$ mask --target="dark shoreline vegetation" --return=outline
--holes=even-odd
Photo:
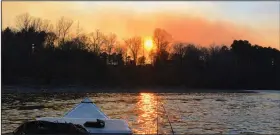
[[[210,91],[214,89],[226,90],[255,89],[280,89],[280,51],[269,47],[263,47],[259,45],[252,45],[248,40],[234,40],[230,46],[223,45],[219,46],[202,47],[192,44],[181,42],[170,42],[171,35],[163,29],[158,28],[154,30],[153,40],[156,48],[148,54],[143,55],[144,50],[142,42],[143,37],[132,37],[118,42],[116,34],[104,34],[97,30],[89,34],[82,34],[78,26],[74,36],[71,36],[70,29],[74,27],[72,20],[63,17],[59,19],[54,27],[49,21],[38,18],[32,17],[28,14],[22,14],[17,17],[16,21],[17,27],[12,29],[8,27],[2,30],[2,84],[7,86],[10,85],[19,86],[28,84],[37,86],[56,87],[71,85],[78,85],[87,87],[108,88],[146,88],[159,86],[162,87],[183,87],[186,92],[194,90],[202,90]],[[114,92],[122,92],[122,89],[115,89]],[[149,58],[151,63],[147,64]],[[99,92],[103,92],[100,88]]]
[[[104,87],[82,86],[53,86],[55,87],[47,86],[18,86],[20,85],[13,86],[9,86],[5,85],[7,86],[2,86],[2,93],[8,93],[6,94],[13,93],[23,93],[21,94],[27,93],[32,94],[30,93],[39,94],[48,94],[54,93],[52,94],[58,93],[56,94],[63,93],[78,93],[82,94],[91,93],[101,93],[99,92],[106,93],[258,93],[254,91],[250,91],[239,89],[192,89],[184,87]]]

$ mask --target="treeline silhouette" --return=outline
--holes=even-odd
[[[105,34],[97,30],[89,34],[82,34],[78,24],[76,34],[71,36],[70,28],[74,28],[72,20],[62,17],[57,22],[54,27],[49,21],[38,18],[32,17],[28,14],[17,15],[16,24],[16,28],[7,27],[2,32],[2,84],[20,84],[28,80],[33,84],[50,85],[79,84],[101,86],[182,86],[190,88],[231,89],[280,89],[280,54],[279,50],[268,47],[264,47],[257,45],[252,45],[249,41],[243,40],[234,40],[230,46],[218,46],[200,47],[193,44],[178,42],[172,43],[170,39],[171,35],[163,29],[155,29],[153,37],[155,48],[146,57],[144,54],[143,42],[141,37],[133,37],[126,39],[121,43],[117,38],[115,34]],[[146,64],[149,56],[150,63]]]

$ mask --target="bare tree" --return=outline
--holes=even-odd
[[[182,57],[184,56],[185,52],[185,48],[186,44],[179,42],[174,44],[173,45],[173,50],[174,54],[176,54]]]
[[[94,53],[99,54],[101,49],[102,44],[106,43],[105,42],[105,39],[104,34],[97,29],[95,32],[90,33],[89,37],[90,39],[90,45],[88,46],[88,50],[93,50],[93,52],[96,52]]]
[[[46,19],[42,21],[42,25],[41,28],[43,31],[50,32],[53,30],[53,26],[50,21],[51,20],[46,20]]]
[[[88,37],[85,35],[82,34],[72,40],[74,41],[74,42],[77,47],[75,48],[79,49],[83,49],[81,50],[86,49],[86,47],[88,44]]]
[[[146,59],[146,57],[144,56],[142,56],[138,58],[139,64],[141,65],[145,65]]]
[[[72,26],[73,22],[73,20],[65,18],[66,17],[62,17],[57,21],[56,28],[57,35],[61,40],[63,44],[65,41],[66,36],[69,34],[71,26]]]
[[[117,36],[115,34],[111,33],[109,35],[105,36],[105,40],[104,45],[105,43],[105,49],[109,56],[111,53],[113,48],[117,43]]]
[[[27,29],[32,28],[36,31],[40,31],[51,32],[53,28],[52,23],[51,25],[50,20],[47,20],[35,17],[30,16],[28,13],[23,13],[25,14],[21,14],[16,17],[16,25],[19,30],[29,30]]]
[[[114,46],[116,46],[117,42],[117,36],[115,34],[111,33],[109,34],[110,35],[104,36],[105,41],[104,39],[105,50],[108,54],[108,63],[113,64],[113,56],[111,54],[113,50]]]
[[[78,37],[82,34],[83,30],[84,29],[80,27],[80,22],[78,20],[77,24],[76,35]]]
[[[158,28],[156,29],[155,29],[153,37],[154,42],[157,48],[157,50],[158,52],[165,51],[167,48],[170,42],[172,37],[171,36],[170,34],[163,29]]]
[[[121,57],[125,57],[124,58],[125,63],[129,62],[127,60],[128,55],[127,52],[127,48],[126,44],[120,44],[119,42],[115,48],[115,51],[117,54],[123,56]]]
[[[16,26],[17,26],[19,30],[28,30],[30,28],[31,24],[32,18],[28,13],[23,13],[25,14],[18,15],[16,18]]]
[[[43,22],[41,18],[32,18],[31,21],[31,26],[30,27],[34,28],[35,31],[42,31],[43,27]]]
[[[115,52],[118,54],[125,54],[126,50],[126,48],[120,44],[117,44],[116,48],[115,46]]]
[[[174,59],[178,59],[179,60],[181,65],[182,65],[183,60],[186,50],[185,52],[186,48],[186,44],[179,42],[174,44],[173,45],[173,57]]]
[[[156,56],[156,51],[155,50],[151,50],[149,53],[150,62],[153,64],[154,62],[155,64],[156,58],[155,60]]]
[[[125,40],[126,45],[130,50],[132,54],[133,59],[135,62],[136,64],[137,62],[137,60],[138,54],[140,50],[142,44],[142,40],[141,37],[136,37],[138,36],[130,38],[129,38]]]
[[[45,42],[46,47],[50,47],[53,48],[55,43],[55,41],[57,38],[56,34],[52,32],[48,32],[50,33],[47,33],[47,36]]]

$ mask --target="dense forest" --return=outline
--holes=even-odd
[[[211,45],[208,47],[202,47],[197,45],[184,42],[173,42],[169,33],[163,29],[159,28],[154,30],[153,40],[155,48],[144,55],[143,41],[143,37],[135,36],[120,41],[114,33],[105,34],[98,30],[88,34],[83,33],[78,25],[74,25],[73,20],[62,17],[53,25],[50,21],[39,18],[33,17],[26,13],[16,17],[16,28],[9,27],[2,29],[2,84],[14,84],[29,83],[43,85],[53,85],[76,84],[102,86],[143,86],[184,86],[188,88],[223,89],[280,89],[280,51],[269,47],[263,47],[259,45],[252,45],[248,40],[234,40],[231,45]]]

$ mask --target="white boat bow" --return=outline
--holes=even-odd
[[[125,120],[115,119],[111,119],[105,114],[88,98],[86,98],[79,104],[65,115],[65,116],[60,118],[58,117],[46,117],[38,118],[35,120],[40,120],[52,122],[65,123],[69,123],[78,124],[82,126],[91,134],[132,134],[132,132],[127,123]],[[84,124],[86,122],[96,122],[97,120],[98,119],[102,120],[105,122],[105,126],[103,128],[85,127]]]

